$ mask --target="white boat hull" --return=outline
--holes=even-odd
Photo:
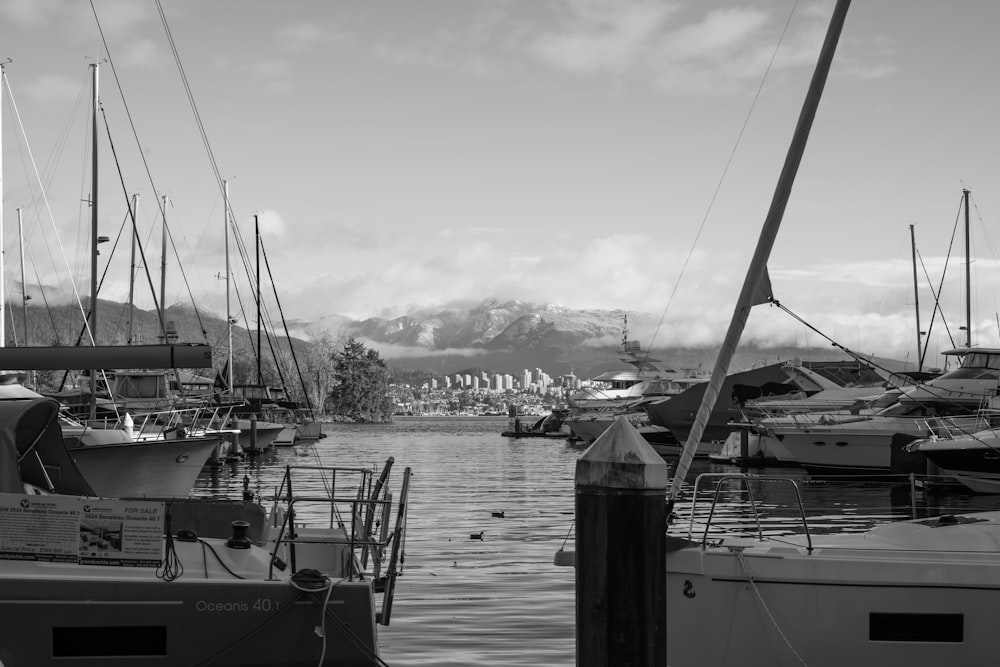
[[[203,437],[116,444],[79,446],[68,450],[84,478],[96,494],[103,497],[128,498],[148,497],[157,498],[186,498],[190,493],[202,469],[221,443],[220,437]]]
[[[232,426],[239,430],[239,445],[244,452],[259,452],[269,449],[283,429],[284,425],[262,421],[257,421],[255,430],[250,419],[235,419]]]
[[[897,433],[921,438],[928,434],[924,420],[901,418],[878,418],[857,420],[848,424],[815,425],[799,430],[771,428],[768,432],[773,434],[791,457],[811,474],[875,474],[889,472],[892,461],[892,440]]]
[[[842,667],[846,665],[905,665],[909,667],[939,667],[944,664],[978,665],[993,664],[996,659],[995,601],[1000,594],[999,512],[969,515],[986,522],[938,526],[936,519],[887,525],[867,533],[814,538],[815,549],[809,554],[802,537],[762,542],[745,538],[729,539],[719,546],[688,546],[667,554],[667,663],[670,667],[781,666]]]

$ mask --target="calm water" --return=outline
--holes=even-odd
[[[249,476],[251,490],[269,495],[278,483],[285,464],[315,465],[317,457],[326,465],[380,467],[389,456],[396,457],[393,478],[398,480],[405,466],[412,469],[403,575],[398,581],[390,626],[379,628],[382,657],[389,665],[490,666],[524,665],[543,666],[575,665],[574,608],[574,569],[553,566],[553,556],[569,535],[568,549],[573,547],[574,466],[585,447],[559,439],[507,439],[500,435],[507,425],[507,418],[397,418],[393,424],[377,426],[327,425],[327,437],[313,447],[303,445],[279,449],[256,463],[241,462],[199,479],[195,494],[240,497],[244,476]],[[882,521],[971,509],[1000,508],[1000,496],[977,496],[955,491],[910,494],[908,484],[842,484],[809,482],[800,471],[789,469],[769,469],[750,473],[798,479],[813,531],[862,530]],[[765,533],[794,533],[796,523],[782,507],[795,496],[791,486],[754,483],[754,495],[766,510],[760,521]],[[717,510],[715,522],[725,526],[748,525],[753,517],[733,503],[737,493],[731,491]],[[689,479],[702,472],[739,472],[737,468],[696,460]],[[687,516],[690,502],[679,504],[679,514]],[[482,532],[482,540],[470,538]]]

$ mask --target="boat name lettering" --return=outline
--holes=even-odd
[[[245,612],[249,610],[249,606],[247,602],[243,601],[237,602],[217,602],[198,600],[195,606],[196,610],[200,612]]]
[[[280,608],[280,601],[266,598],[260,598],[255,600],[251,603],[247,601],[225,602],[218,602],[201,600],[197,601],[195,607],[197,612],[234,612],[263,611],[265,612],[276,611]]]

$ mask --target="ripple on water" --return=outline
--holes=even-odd
[[[195,495],[240,498],[245,475],[253,492],[270,494],[278,485],[286,465],[325,465],[381,467],[389,456],[395,457],[394,480],[408,466],[413,470],[404,561],[389,627],[378,627],[382,657],[390,666],[575,666],[575,569],[553,566],[554,553],[564,545],[573,548],[574,484],[575,462],[584,450],[563,440],[502,438],[507,418],[402,418],[389,425],[327,425],[327,437],[312,447],[303,445],[278,449],[258,462],[228,466],[199,478]],[[996,508],[999,497],[961,494],[911,496],[905,485],[852,484],[842,485],[810,482],[801,471],[763,469],[750,474],[788,476],[798,481],[813,532],[860,531],[886,521],[909,517],[914,508],[921,515]],[[758,519],[765,535],[795,533],[800,519],[788,507],[794,497],[788,484],[753,489],[762,511],[756,517],[738,503],[739,493],[724,493],[712,521],[722,530],[756,529]],[[695,460],[689,480],[702,472],[734,472],[735,467]],[[692,532],[700,538],[712,496],[705,495]],[[676,510],[685,517],[691,501],[682,499]],[[690,523],[682,519],[671,529],[686,532]],[[483,540],[469,538],[482,532]]]

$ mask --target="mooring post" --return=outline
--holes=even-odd
[[[253,454],[259,453],[257,446],[257,419],[256,414],[250,414],[250,448]]]
[[[625,417],[618,417],[577,461],[575,481],[576,491],[576,663],[578,667],[601,667],[611,665],[666,666],[666,499],[668,480],[666,463]]]

